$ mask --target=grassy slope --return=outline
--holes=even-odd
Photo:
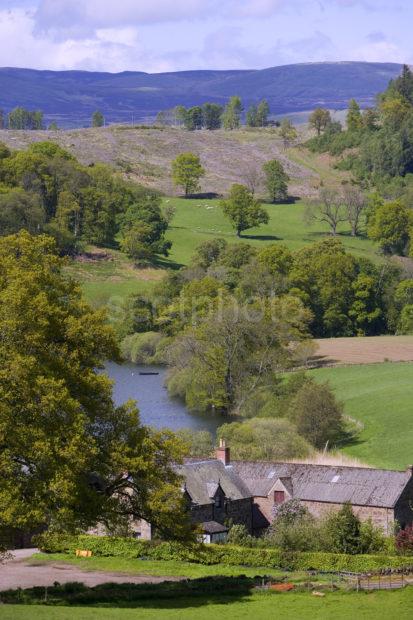
[[[176,206],[176,213],[167,236],[173,243],[170,259],[172,263],[184,264],[188,263],[197,245],[204,241],[218,237],[223,237],[229,242],[236,242],[237,238],[229,222],[224,216],[217,200],[208,200],[173,198],[168,198],[169,204]],[[294,204],[264,205],[270,215],[270,223],[244,232],[246,236],[242,239],[260,248],[269,243],[281,242],[287,245],[290,249],[295,250],[325,237],[329,229],[322,223],[315,223],[310,226],[306,226],[303,221],[304,203],[300,201]],[[364,238],[352,238],[349,234],[348,226],[342,225],[340,238],[348,250],[359,256],[367,257],[377,262],[378,258],[373,245],[370,241]]]
[[[412,410],[413,394],[413,363],[384,363],[368,365],[355,365],[344,367],[328,368],[312,371],[316,378],[323,381],[328,380],[332,386],[338,398],[344,402],[346,414],[363,423],[364,427],[360,435],[358,443],[345,448],[344,452],[374,466],[404,469],[412,460],[413,430],[413,414]]]
[[[47,618],[47,620],[99,620],[103,619],[118,620],[146,619],[161,620],[204,620],[215,618],[226,620],[245,619],[266,620],[270,618],[281,618],[285,620],[348,620],[353,617],[362,620],[385,620],[396,617],[400,620],[410,620],[413,602],[413,588],[405,588],[404,590],[367,593],[328,593],[325,598],[317,598],[308,593],[288,593],[284,594],[264,593],[256,593],[238,600],[233,600],[222,595],[213,601],[206,598],[193,598],[161,601],[157,603],[153,601],[144,601],[139,605],[139,609],[133,609],[70,607],[19,606],[1,605],[0,610],[0,620],[35,620]]]
[[[147,293],[160,280],[164,273],[162,269],[149,268],[145,269],[137,269],[125,255],[118,251],[112,250],[104,250],[111,255],[113,260],[102,260],[91,262],[72,261],[67,268],[67,272],[74,278],[81,283],[84,294],[87,300],[95,306],[106,305],[112,310],[116,309],[117,304],[126,296],[133,293]]]

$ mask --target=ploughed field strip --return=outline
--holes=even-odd
[[[316,358],[321,362],[326,364],[341,363],[349,364],[378,363],[387,361],[398,362],[408,362],[413,361],[413,336],[377,336],[379,337],[342,338],[320,339],[316,340],[318,347],[316,354]]]

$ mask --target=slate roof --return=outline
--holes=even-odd
[[[207,521],[209,522],[204,522],[201,524],[202,528],[205,533],[210,534],[228,532],[228,528],[221,524],[215,521]]]
[[[253,462],[245,461],[232,461],[232,467],[248,488],[251,494],[255,496],[267,496],[277,479],[286,478],[291,485],[293,498],[302,500],[335,503],[349,502],[354,505],[393,508],[411,477],[410,472],[351,467],[330,466],[292,463]]]
[[[251,497],[251,493],[248,487],[240,478],[235,471],[232,465],[226,466],[220,461],[216,460],[192,461],[187,460],[184,465],[178,468],[179,473],[185,477],[185,488],[191,499],[196,504],[203,505],[213,503],[216,491],[220,485],[226,497],[232,500],[237,500]]]

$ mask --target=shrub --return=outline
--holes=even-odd
[[[413,524],[404,529],[399,531],[396,537],[396,546],[398,550],[407,553],[413,553]]]
[[[44,534],[37,537],[36,542],[42,551],[50,553],[74,553],[78,548],[91,550],[94,555],[104,557],[114,556],[130,558],[147,558],[155,560],[176,560],[208,565],[216,564],[257,567],[280,568],[287,570],[310,570],[327,571],[370,572],[388,569],[413,569],[413,560],[411,556],[359,555],[318,552],[299,552],[283,551],[277,548],[250,548],[232,545],[210,545],[198,544],[185,546],[176,542],[168,542],[158,543],[128,538],[91,536],[85,535],[76,536],[56,534]]]

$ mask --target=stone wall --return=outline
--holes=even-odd
[[[406,486],[395,507],[395,518],[400,526],[404,528],[405,526],[413,524],[413,476]]]
[[[386,534],[391,534],[394,530],[394,511],[391,509],[385,508],[361,506],[353,505],[352,507],[355,515],[363,522],[371,519],[374,525],[378,527],[381,527]],[[338,504],[323,502],[305,501],[301,501],[301,504],[307,507],[310,513],[317,518],[321,518],[333,511],[337,511],[342,508],[342,504]]]

